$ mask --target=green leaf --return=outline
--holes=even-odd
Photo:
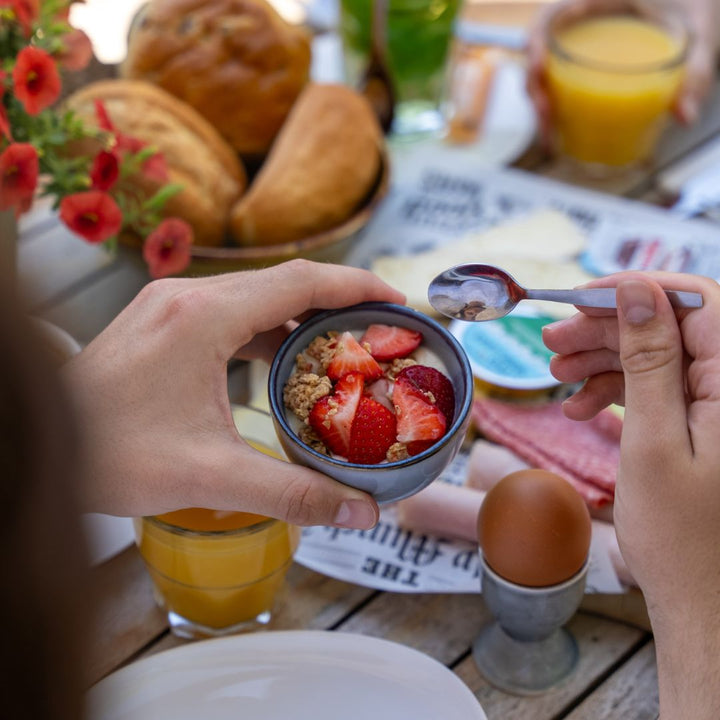
[[[161,188],[151,197],[144,203],[143,207],[148,210],[161,210],[169,199],[183,190],[183,185],[176,183],[169,183]]]

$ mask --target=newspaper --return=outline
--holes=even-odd
[[[674,271],[700,274],[720,279],[720,225],[704,220],[687,220],[674,215],[670,210],[573,186],[514,169],[480,167],[471,154],[438,144],[393,148],[393,183],[389,194],[369,224],[362,230],[346,260],[347,264],[368,268],[379,255],[410,255],[442,246],[469,233],[474,233],[544,208],[559,210],[577,224],[588,240],[587,247],[579,261],[587,271],[599,275],[629,269]]]
[[[306,567],[337,579],[385,591],[412,593],[481,593],[478,551],[477,543],[419,533],[402,527],[398,524],[393,506],[386,506],[381,509],[380,521],[375,528],[365,531],[342,529],[330,527],[304,527],[301,541],[295,560]],[[601,544],[592,541],[586,589],[586,593],[622,593],[624,589],[617,577],[609,555]],[[461,451],[437,481],[462,484],[466,473],[468,454]]]

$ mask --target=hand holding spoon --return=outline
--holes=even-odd
[[[521,300],[530,299],[565,303],[589,307],[616,308],[616,288],[593,288],[562,290],[527,289],[518,284],[511,275],[497,267],[481,264],[467,264],[453,267],[438,275],[429,285],[428,298],[431,305],[439,312],[449,317],[467,321],[482,321],[500,318],[508,314]],[[700,308],[703,303],[702,295],[692,292],[665,290],[673,308]]]

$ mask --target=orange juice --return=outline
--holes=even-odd
[[[301,529],[281,521],[249,513],[220,511],[198,508],[189,508],[151,517],[139,518],[134,521],[137,544],[153,582],[158,601],[168,612],[174,634],[189,637],[224,634],[243,629],[249,629],[268,621],[299,542]],[[265,413],[247,408],[234,419],[245,437],[250,428],[256,433],[264,428],[266,436],[273,431],[270,419]],[[283,457],[263,442],[244,437],[255,450],[279,459]]]
[[[683,34],[671,31],[653,21],[629,15],[588,17],[552,30],[547,79],[554,123],[560,151],[584,163],[618,167],[631,166],[651,156],[681,81],[686,39]]]
[[[162,605],[181,619],[211,632],[237,628],[243,625],[268,620],[299,541],[299,529],[281,521],[250,514],[221,512],[194,508],[135,520],[138,545]]]

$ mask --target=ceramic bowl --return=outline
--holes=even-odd
[[[370,493],[380,504],[400,500],[421,490],[437,478],[455,455],[463,441],[469,424],[473,390],[473,380],[470,366],[464,351],[454,337],[440,324],[421,313],[408,307],[386,303],[371,302],[336,310],[320,312],[296,328],[283,343],[273,361],[269,376],[269,403],[279,441],[291,461],[317,470],[345,484]],[[339,331],[364,328],[374,323],[402,326],[423,333],[423,346],[437,355],[445,367],[455,392],[455,415],[444,436],[431,447],[419,454],[403,460],[375,465],[358,464],[336,459],[313,450],[302,442],[292,428],[288,418],[292,413],[283,404],[283,389],[294,368],[296,357],[315,337],[331,330]]]

